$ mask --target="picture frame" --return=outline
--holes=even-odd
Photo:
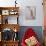
[[[26,20],[35,20],[36,18],[36,7],[34,6],[26,6]]]
[[[9,15],[9,10],[2,10],[2,15]]]

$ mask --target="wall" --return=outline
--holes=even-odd
[[[23,11],[21,11],[22,12],[20,18],[22,19],[20,20],[21,25],[24,25],[24,26],[26,25],[26,26],[42,26],[43,25],[43,6],[42,6],[42,0],[30,0],[30,1],[25,1],[25,3],[24,3],[25,5],[24,4],[22,8],[23,8]],[[36,7],[36,19],[34,20],[27,21],[25,20],[25,16],[26,14],[25,14],[26,10],[24,9],[24,7],[29,5],[29,6],[35,6]],[[23,16],[22,18],[21,16]],[[23,2],[24,2],[24,1]]]
[[[20,11],[19,24],[22,26],[43,26],[43,11],[42,0],[17,0],[18,5],[16,6],[20,6]],[[34,20],[26,21],[25,16],[26,16],[25,11],[26,13],[25,8],[27,6],[35,6],[36,8],[36,19]],[[4,7],[5,5],[5,7],[8,6],[9,7],[10,6],[14,6],[15,5],[14,1],[16,0],[8,0],[10,1],[6,0],[0,0],[0,6]]]

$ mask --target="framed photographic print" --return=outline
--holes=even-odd
[[[26,20],[32,20],[36,19],[36,7],[34,6],[26,6]]]
[[[2,15],[9,15],[9,10],[2,10]]]

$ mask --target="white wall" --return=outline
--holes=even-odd
[[[43,26],[43,11],[42,0],[17,0],[18,4],[18,5],[20,8],[20,13],[19,24],[22,26]],[[26,16],[25,11],[26,13],[25,8],[27,6],[35,6],[36,8],[36,19],[34,20],[26,21],[25,16]],[[14,6],[15,5],[14,1],[16,0],[0,0],[0,6],[4,7],[5,6]]]
[[[20,5],[24,7],[22,7],[23,10],[20,17],[21,19],[20,24],[21,22],[21,26],[22,25],[26,26],[24,25],[29,26],[42,26],[43,24],[43,11],[42,0],[27,0],[23,1],[24,3]],[[34,20],[26,21],[25,18],[25,14],[26,10],[23,8],[26,6],[35,6],[36,8],[36,19]],[[22,2],[21,1],[21,3],[22,3]],[[22,16],[22,17],[21,18],[21,16]]]

